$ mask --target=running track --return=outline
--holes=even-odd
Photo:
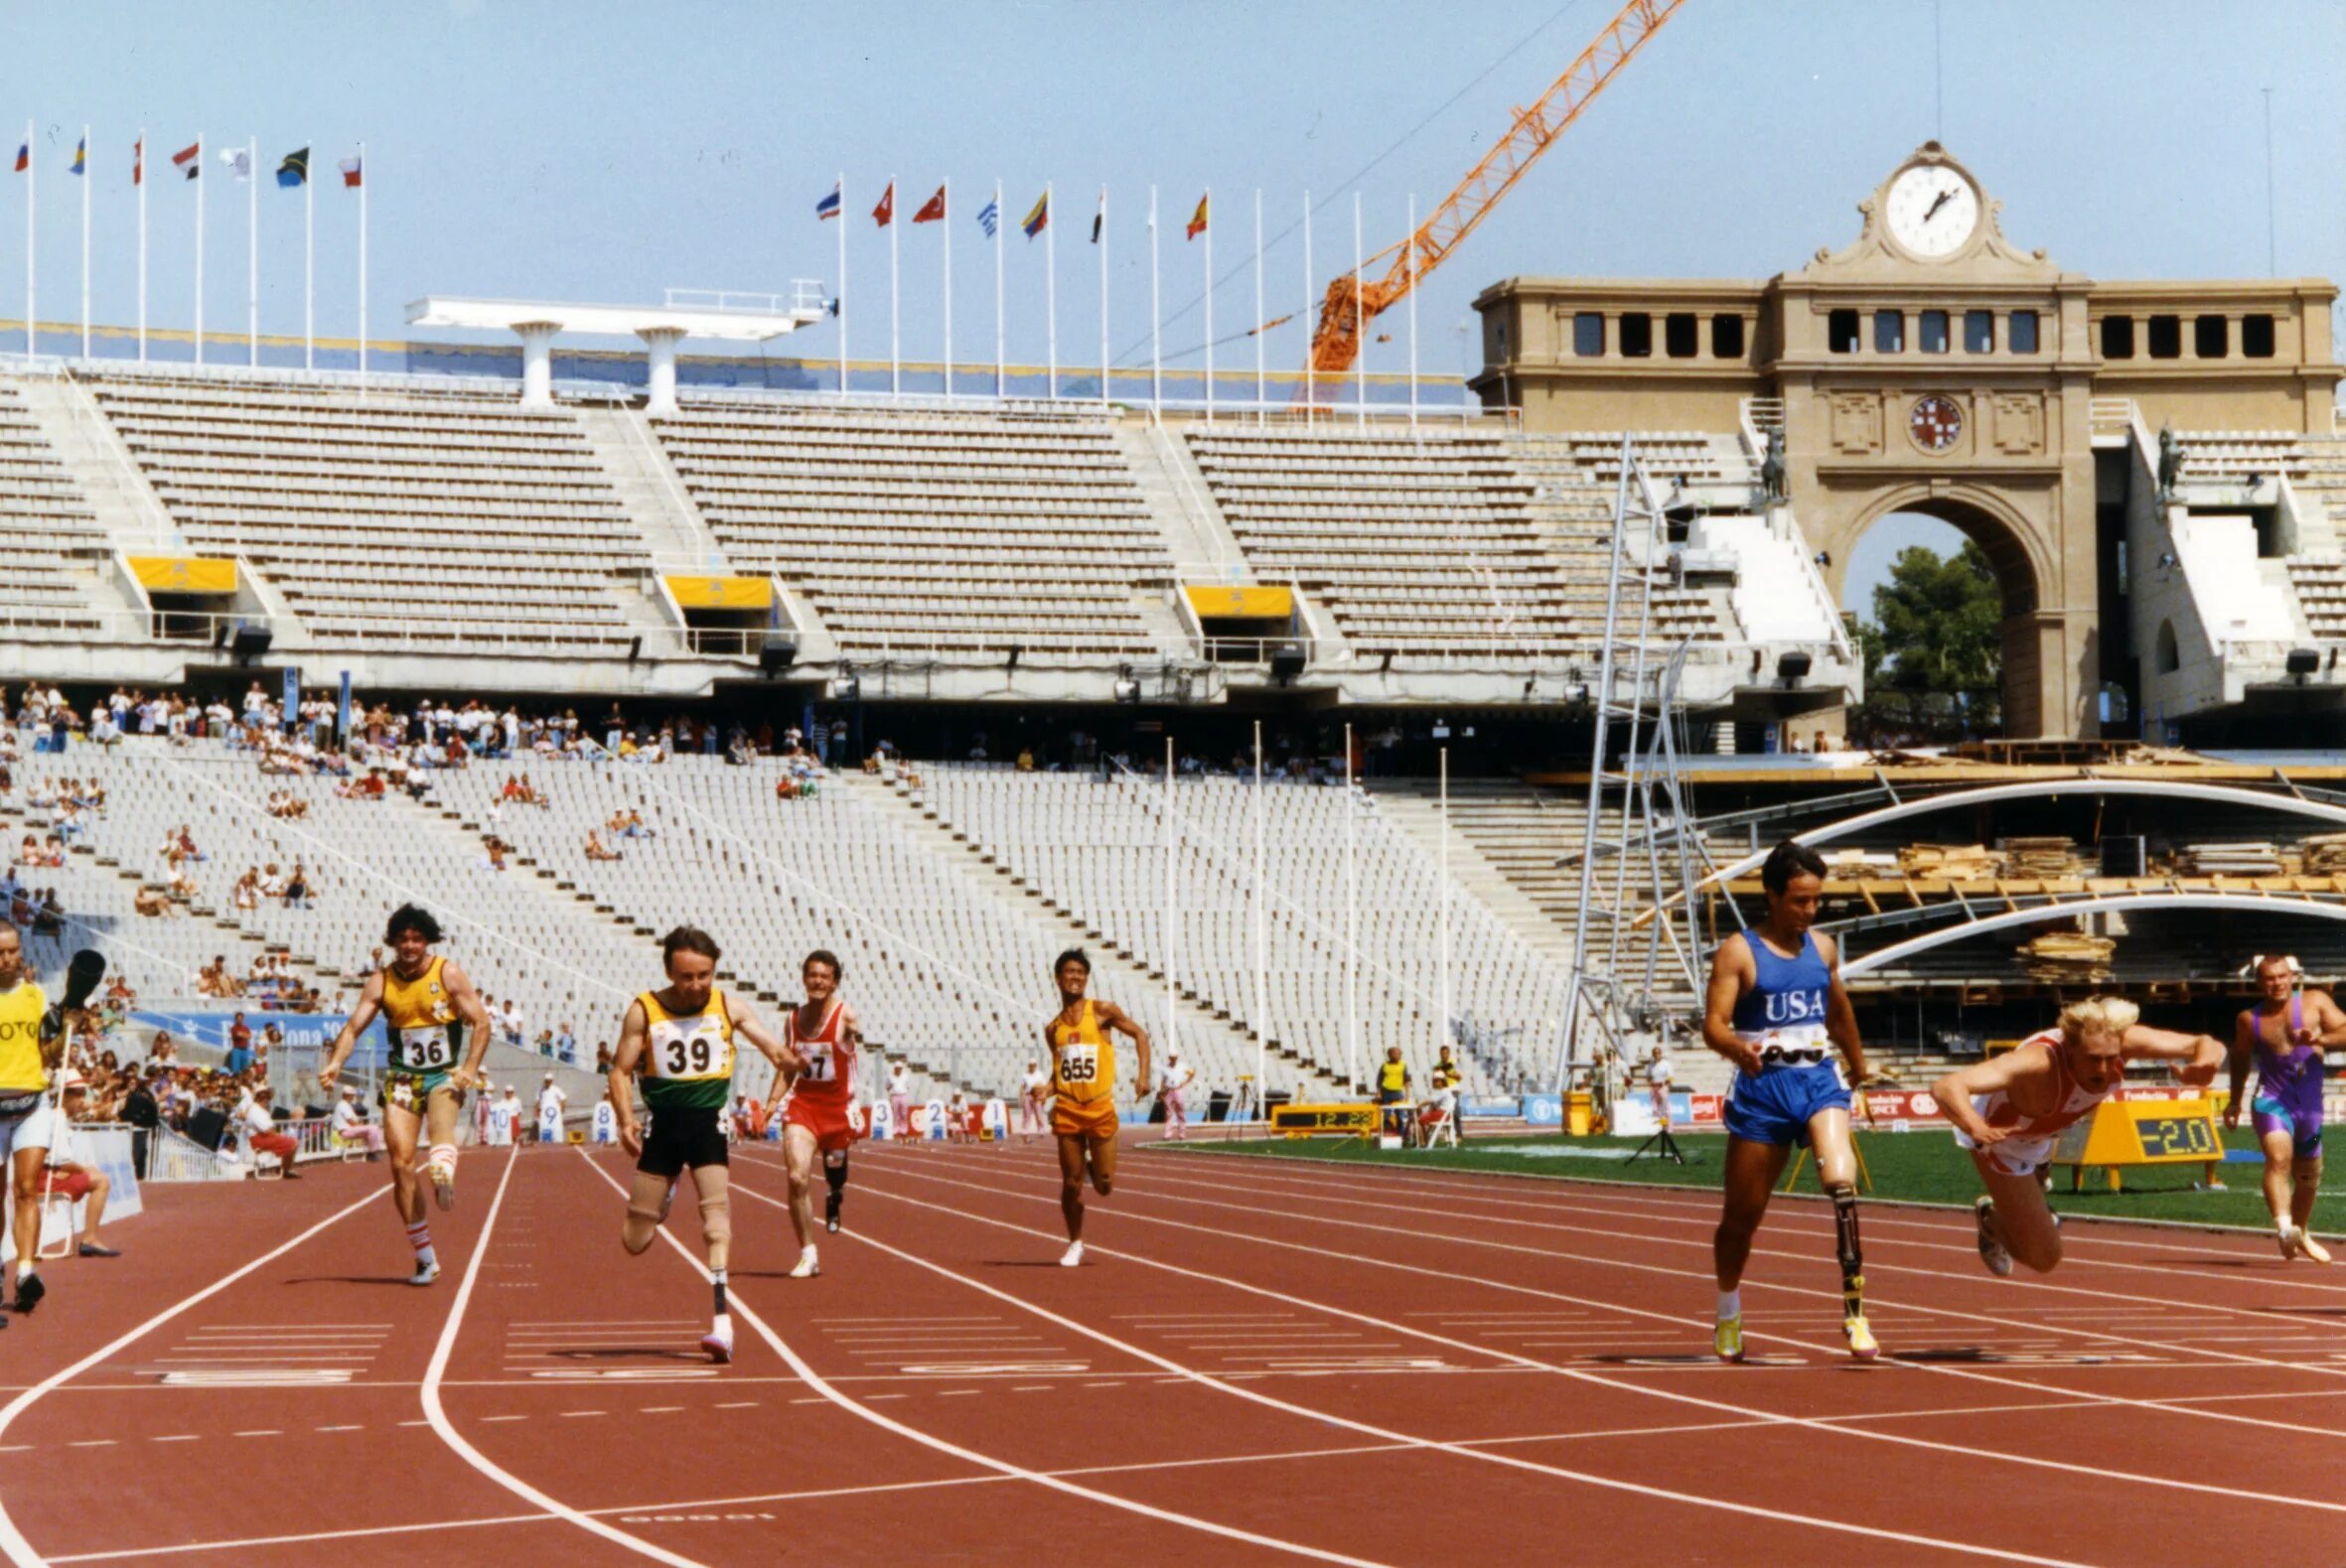
[[[419,1545],[446,1563],[499,1563],[555,1550],[570,1564],[1028,1558],[1052,1541],[1098,1543],[1118,1561],[1450,1563],[1481,1555],[1555,1562],[2328,1562],[2346,1535],[2346,1276],[2283,1265],[2265,1240],[2071,1224],[2068,1261],[2051,1281],[1993,1281],[1973,1256],[1968,1216],[1876,1209],[1867,1218],[1868,1279],[1888,1361],[1856,1368],[1840,1349],[1829,1216],[1812,1204],[1782,1203],[1762,1235],[1744,1297],[1756,1364],[1720,1368],[1707,1355],[1709,1199],[1686,1194],[1128,1151],[1116,1196],[1092,1207],[1090,1267],[1064,1271],[1050,1157],[1015,1147],[858,1150],[844,1235],[825,1239],[823,1277],[795,1283],[779,1161],[764,1149],[736,1153],[735,1364],[715,1370],[693,1353],[708,1305],[688,1200],[669,1244],[632,1260],[618,1248],[622,1163],[566,1149],[469,1155],[460,1212],[433,1217],[444,1278],[416,1292],[377,1165],[320,1169],[299,1186],[156,1189],[120,1262],[57,1264],[50,1303],[0,1337],[0,1544],[17,1562],[298,1564]]]

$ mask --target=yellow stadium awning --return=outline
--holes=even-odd
[[[1209,587],[1189,586],[1184,589],[1194,613],[1202,619],[1285,620],[1293,615],[1293,595],[1290,589],[1278,587]]]
[[[237,589],[236,566],[232,559],[161,556],[129,556],[127,560],[140,585],[151,592],[216,595],[232,595]]]
[[[664,579],[669,591],[681,608],[691,610],[734,611],[758,611],[770,608],[773,600],[772,582],[768,578],[733,576],[671,576]]]

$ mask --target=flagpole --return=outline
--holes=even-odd
[[[205,139],[200,132],[194,162],[198,172],[196,182],[199,187],[195,208],[195,262],[194,327],[193,363],[202,364],[204,355],[204,299],[203,276],[204,250],[205,183],[201,178]]]
[[[849,387],[848,335],[847,228],[849,221],[844,185],[844,174],[840,171],[835,188],[839,199],[838,270],[837,310],[838,322],[839,385],[842,396],[846,395]]]
[[[1361,193],[1356,189],[1354,205],[1355,254],[1354,277],[1355,341],[1356,347],[1355,373],[1357,406],[1356,421],[1365,428],[1367,421],[1365,313],[1361,287],[1363,265],[1362,218]]]
[[[1099,217],[1100,225],[1099,243],[1100,275],[1101,361],[1100,394],[1103,407],[1111,402],[1109,383],[1111,354],[1109,332],[1109,269],[1106,190],[1103,184],[1100,190]]]
[[[37,356],[35,238],[37,160],[31,155],[35,129],[34,120],[28,119],[25,140],[27,184],[26,228],[26,342],[28,357]]]
[[[82,188],[81,320],[81,356],[86,360],[90,356],[91,320],[90,297],[90,189],[91,179],[88,166],[89,126],[85,123],[77,157]]]
[[[1056,228],[1050,221],[1053,205],[1053,185],[1047,181],[1045,199],[1045,228],[1046,236],[1048,344],[1047,397],[1056,399],[1057,394],[1056,301],[1055,288],[1055,242]]]
[[[1214,384],[1213,268],[1213,234],[1211,213],[1211,193],[1209,187],[1202,199],[1207,220],[1203,229],[1205,241],[1203,253],[1204,270],[1205,377],[1204,391],[1205,417],[1210,426],[1213,414]],[[1261,1092],[1258,1082],[1257,1093]]]
[[[1409,420],[1412,431],[1416,428],[1418,411],[1418,359],[1417,291],[1412,285],[1407,296],[1408,307],[1407,322],[1409,389]],[[1417,227],[1415,219],[1416,202],[1413,192],[1408,198],[1407,214],[1410,276],[1414,277],[1416,262]]]
[[[247,149],[246,180],[248,191],[248,360],[257,367],[257,214],[258,175],[257,138],[250,138]]]
[[[1358,803],[1353,767],[1353,725],[1347,722],[1344,732],[1345,755],[1346,832],[1345,848],[1347,957],[1344,1020],[1345,1054],[1348,1085],[1357,1093],[1359,1084],[1357,995],[1359,951],[1358,938],[1357,828]]]
[[[367,190],[369,184],[366,168],[365,145],[363,141],[357,145],[360,181],[359,233],[359,354],[358,364],[363,386],[367,369]]]
[[[1165,860],[1167,927],[1164,947],[1166,1018],[1166,1039],[1169,1052],[1176,1048],[1177,986],[1176,974],[1180,924],[1176,858],[1177,848],[1177,822],[1174,803],[1174,783],[1176,775],[1175,742],[1169,734],[1165,743],[1165,781],[1164,811],[1166,825]]]
[[[944,339],[943,393],[949,401],[953,393],[953,356],[951,256],[952,207],[950,196],[950,177],[941,184],[941,194],[945,198],[944,211],[941,214],[943,245],[944,276],[943,297]]]
[[[995,394],[998,399],[1006,397],[1006,347],[1004,301],[1004,238],[1005,216],[1001,208],[1002,186],[998,177],[994,185],[993,203],[995,220],[992,238],[994,255],[996,322],[996,363]]]
[[[1267,405],[1264,333],[1261,326],[1265,318],[1262,262],[1262,209],[1260,188],[1254,190],[1253,214],[1254,219],[1254,314],[1257,325],[1254,332],[1256,368],[1256,416],[1258,425],[1265,421]]]
[[[892,397],[901,393],[899,268],[899,237],[900,227],[894,209],[894,186],[897,178],[892,174],[884,197],[889,214],[890,271],[891,285],[890,308],[891,335],[890,339],[891,384]]]
[[[1150,340],[1151,367],[1150,375],[1152,410],[1161,418],[1162,406],[1160,309],[1159,304],[1157,188],[1152,184],[1150,188],[1148,225],[1150,261],[1151,336]]]
[[[310,153],[305,148],[303,176],[305,214],[305,369],[314,369],[314,195],[315,185]]]
[[[1451,1029],[1451,886],[1449,874],[1449,844],[1450,836],[1448,748],[1445,744],[1439,751],[1439,814],[1438,818],[1440,855],[1439,876],[1441,903],[1439,914],[1440,1016],[1436,1045],[1445,1048],[1453,1045]]]
[[[1257,1045],[1255,1084],[1255,1105],[1257,1114],[1267,1117],[1266,1094],[1267,1030],[1265,898],[1266,894],[1263,763],[1260,720],[1253,721],[1254,780],[1254,825],[1253,955],[1254,959],[1253,1016]]]
[[[1305,405],[1307,430],[1316,417],[1316,369],[1313,358],[1316,335],[1316,276],[1313,266],[1310,193],[1306,190],[1303,194],[1303,264],[1306,282],[1304,307],[1301,319],[1306,336],[1305,349]]]
[[[138,359],[143,363],[147,358],[147,214],[146,189],[143,177],[144,129],[142,125],[134,149],[134,183],[137,189],[137,227],[138,233],[137,268]]]

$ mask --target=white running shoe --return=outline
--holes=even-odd
[[[816,1246],[808,1245],[803,1248],[797,1264],[791,1271],[789,1277],[796,1279],[805,1279],[818,1276],[820,1272]]]
[[[1059,1266],[1067,1268],[1076,1268],[1082,1265],[1085,1253],[1085,1244],[1081,1240],[1073,1241],[1059,1260]]]
[[[440,1270],[436,1261],[419,1261],[414,1272],[407,1280],[408,1285],[419,1287],[431,1285],[439,1276]]]
[[[2290,1223],[2284,1222],[2276,1226],[2275,1240],[2279,1253],[2284,1260],[2292,1259],[2297,1254],[2299,1237],[2296,1228]]]
[[[2011,1276],[2014,1260],[2001,1238],[1992,1200],[1982,1195],[1975,1204],[1978,1248],[1980,1258],[1990,1273],[2000,1278]]]
[[[732,1361],[735,1335],[728,1315],[716,1318],[711,1331],[700,1340],[700,1347],[716,1364],[723,1365]]]
[[[2309,1230],[2299,1229],[2295,1231],[2297,1239],[2297,1249],[2299,1254],[2318,1264],[2327,1265],[2332,1263],[2333,1259],[2329,1250],[2316,1240]]]

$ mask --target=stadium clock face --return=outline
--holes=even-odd
[[[1934,395],[1917,400],[1909,416],[1909,433],[1917,444],[1928,452],[1941,453],[1950,449],[1962,435],[1963,419],[1960,408],[1949,398]]]
[[[1953,256],[1971,237],[1979,219],[1979,194],[1967,179],[1948,167],[1920,164],[1898,174],[1887,192],[1884,216],[1890,234],[1904,250],[1927,261]]]

